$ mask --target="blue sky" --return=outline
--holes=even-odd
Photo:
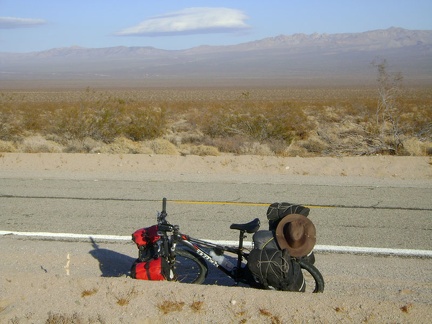
[[[79,46],[94,48],[117,46],[151,46],[163,49],[184,49],[202,45],[225,45],[236,44],[284,34],[288,35],[298,33],[335,33],[356,32],[393,27],[432,30],[432,0],[263,0],[211,1],[167,0],[157,1],[135,0],[0,0],[0,52],[24,52],[37,51],[60,47]]]

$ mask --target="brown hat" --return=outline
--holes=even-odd
[[[316,242],[316,230],[314,224],[306,217],[300,214],[289,214],[282,219],[277,226],[276,231],[276,239],[281,249],[287,249],[291,256],[300,257],[308,255],[312,250]]]

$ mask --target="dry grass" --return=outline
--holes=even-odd
[[[84,290],[81,294],[81,297],[84,297],[82,298],[86,297],[96,294],[98,290],[97,288],[93,288],[93,289]]]
[[[173,312],[177,312],[182,311],[183,308],[185,304],[184,302],[174,301],[170,301],[166,300],[157,304],[157,308],[164,314],[167,314]]]
[[[190,304],[190,308],[195,312],[199,312],[203,309],[204,303],[203,301],[195,301]]]
[[[174,312],[182,312],[186,303],[182,301],[164,300],[156,305],[156,306],[161,313],[165,315]],[[189,306],[189,307],[193,312],[197,313],[203,310],[204,305],[204,301],[193,301]]]
[[[122,306],[127,306],[130,302],[137,294],[137,292],[134,287],[132,288],[121,296],[117,296],[117,295],[113,293],[113,295],[116,300],[117,305]]]
[[[413,307],[413,304],[411,303],[409,303],[405,305],[400,307],[400,310],[405,313],[409,313]]]
[[[64,314],[58,314],[50,312],[46,321],[44,322],[47,324],[79,324],[94,323],[94,324],[98,323],[103,324],[108,322],[106,321],[105,321],[101,315],[97,315],[93,317],[89,317],[87,318],[77,313],[73,313],[72,315]],[[16,323],[20,323],[19,319]]]
[[[268,317],[271,321],[272,324],[278,324],[282,323],[281,318],[280,320],[279,316],[274,315],[269,311],[265,309],[259,309],[260,314],[263,316]]]
[[[419,155],[430,155],[432,151],[432,91],[428,89],[405,89],[397,101],[398,117],[398,151],[393,151],[395,136],[383,136],[392,132],[390,123],[377,121],[377,89],[239,89],[229,90],[219,89],[149,90],[99,91],[88,89],[84,91],[42,91],[38,92],[8,91],[0,93],[0,152],[69,152],[92,153],[147,154],[171,154],[218,155],[222,153],[289,156],[334,156],[380,154]]]

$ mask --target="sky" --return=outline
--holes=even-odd
[[[282,35],[324,33],[353,33],[395,27],[417,30],[432,30],[432,0],[234,0],[202,1],[182,0],[164,0],[160,1],[136,0],[0,0],[0,52],[27,52],[47,50],[53,48],[76,46],[95,48],[119,46],[148,46],[169,50],[190,48],[203,45],[232,45]]]

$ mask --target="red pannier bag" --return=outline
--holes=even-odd
[[[158,281],[167,280],[169,277],[169,267],[167,261],[163,258],[160,257],[152,260],[142,262],[138,260],[132,265],[131,272],[131,277],[135,279],[146,280],[153,280]]]
[[[138,257],[139,261],[149,261],[158,257],[159,255],[159,245],[157,244],[161,237],[158,233],[158,225],[152,225],[154,226],[139,229],[132,234],[132,239],[136,244],[139,250],[139,255]]]
[[[132,234],[132,240],[136,243],[138,248],[146,247],[146,246],[155,244],[160,238],[160,235],[158,235],[158,225],[152,225],[154,226],[139,229]]]

